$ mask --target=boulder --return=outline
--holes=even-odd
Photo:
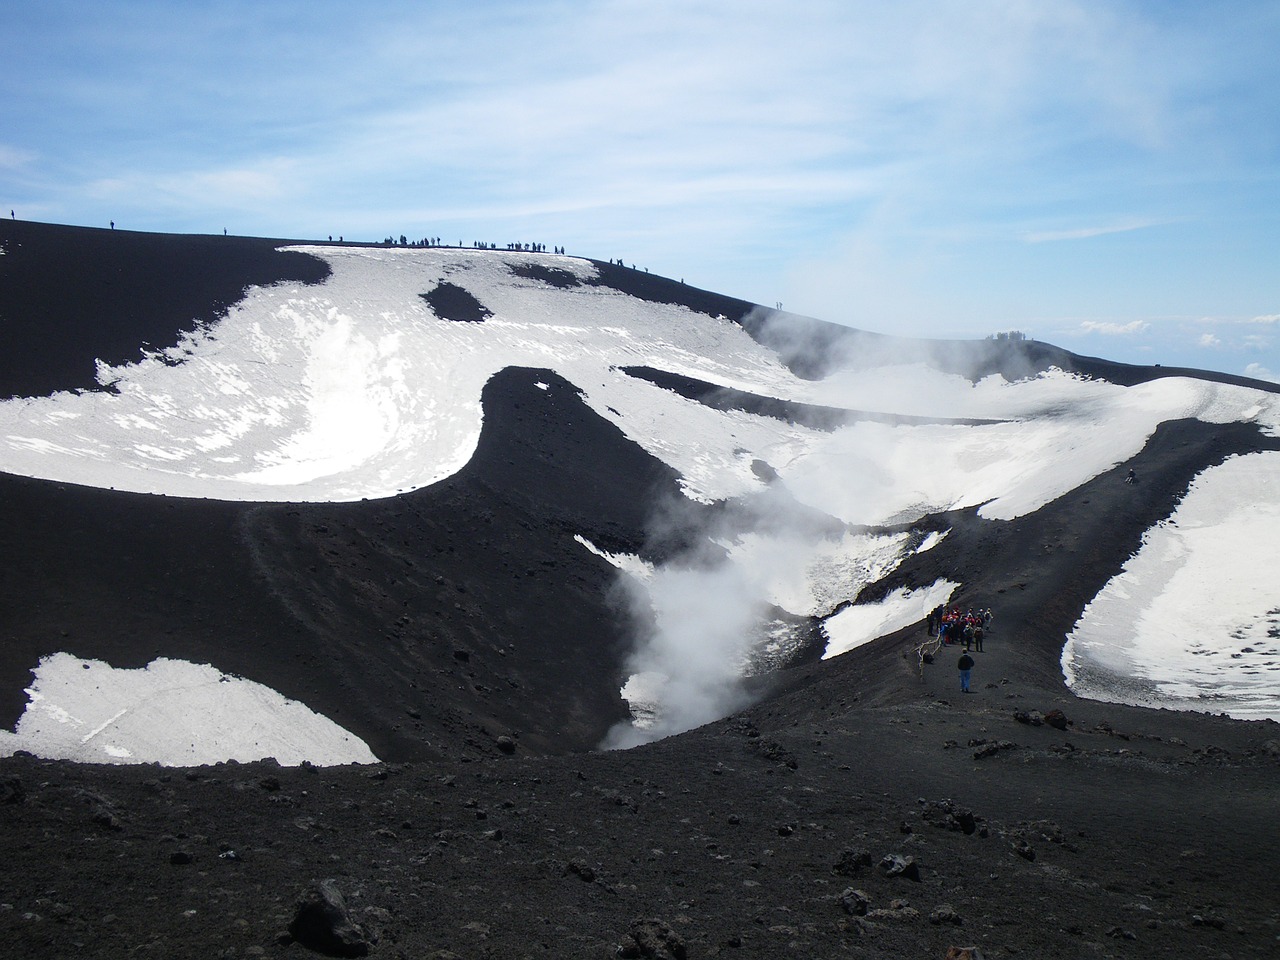
[[[1065,731],[1070,723],[1064,713],[1059,709],[1054,709],[1044,714],[1043,719],[1044,723],[1056,729]]]
[[[309,949],[329,956],[342,957],[363,957],[369,953],[369,945],[362,928],[352,919],[344,899],[338,891],[333,880],[326,880],[308,889],[299,900],[296,912],[288,930],[293,939]]]
[[[871,901],[869,895],[863,891],[847,887],[839,896],[838,901],[846,913],[855,916],[867,916]]]

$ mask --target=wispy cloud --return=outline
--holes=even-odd
[[[1221,346],[1222,342],[1219,337],[1212,333],[1203,333],[1198,340],[1198,345],[1203,348],[1215,348]]]
[[[37,159],[37,154],[33,151],[0,144],[0,169],[6,169],[15,170],[29,165]]]
[[[1025,234],[1023,238],[1025,242],[1033,244],[1062,241],[1079,240],[1130,232],[1164,224],[1170,221],[1155,219],[1125,221],[1106,225],[1099,225],[1069,229],[1040,231]]]
[[[1101,321],[1082,321],[1079,327],[1083,332],[1108,336],[1133,336],[1148,332],[1151,328],[1151,324],[1143,320],[1136,320],[1126,323],[1121,323]]]

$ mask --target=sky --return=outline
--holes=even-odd
[[[1280,379],[1280,7],[1276,0],[1208,4],[1175,0],[935,0],[928,2],[700,0],[486,0],[482,2],[76,2],[0,3],[0,205],[22,219],[154,231],[358,240],[439,237],[446,242],[539,242],[587,257],[614,259],[723,293],[868,330],[938,338],[978,338],[1013,329],[1086,355]]]

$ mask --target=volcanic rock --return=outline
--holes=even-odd
[[[920,871],[914,857],[908,855],[890,854],[884,857],[879,864],[879,868],[886,877],[902,877],[917,883],[921,881]]]
[[[329,956],[348,958],[366,956],[369,951],[369,944],[361,927],[352,919],[345,901],[332,880],[325,880],[306,890],[299,900],[294,917],[288,928],[289,933],[297,942],[310,949]]]

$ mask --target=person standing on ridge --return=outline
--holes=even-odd
[[[960,678],[961,691],[966,693],[970,692],[970,683],[971,671],[975,662],[967,651],[961,655],[958,661],[958,666]]]

